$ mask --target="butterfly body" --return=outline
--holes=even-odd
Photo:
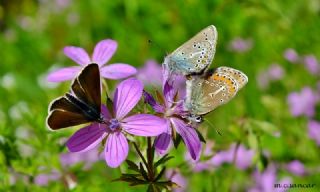
[[[47,124],[50,129],[55,130],[68,127],[82,124],[92,122],[103,122],[103,119],[101,115],[101,94],[100,75],[99,68],[97,64],[90,64],[84,68],[78,76],[73,82],[71,88],[71,93],[67,93],[63,96],[56,99],[50,104],[49,109],[49,113],[47,119]]]
[[[164,58],[164,63],[165,67],[172,73],[181,74],[183,75],[200,74],[206,71],[213,60],[216,48],[217,37],[217,33],[216,28],[212,25],[211,25],[201,31],[170,54]]]

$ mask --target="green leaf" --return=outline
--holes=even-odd
[[[273,124],[269,122],[265,121],[262,121],[251,119],[249,122],[252,128],[258,131],[262,131],[266,133],[274,136],[279,131],[277,127]]]
[[[142,163],[139,163],[140,167],[140,172],[144,179],[147,181],[149,180],[147,173],[144,168]]]
[[[155,169],[160,165],[165,163],[171,159],[175,157],[173,156],[169,156],[169,154],[167,154],[165,155],[154,164],[154,167]]]
[[[251,149],[258,150],[259,150],[259,145],[257,135],[251,131],[249,131],[248,139],[248,143]]]
[[[163,167],[163,168],[160,172],[155,179],[155,181],[158,181],[163,175],[166,169],[166,167]]]
[[[127,160],[126,159],[127,166],[128,164],[128,169],[141,173],[140,172],[138,165],[136,165],[133,161]]]

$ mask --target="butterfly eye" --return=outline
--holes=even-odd
[[[200,123],[202,120],[201,116],[199,116],[195,118],[196,122]]]

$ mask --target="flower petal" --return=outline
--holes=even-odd
[[[164,113],[165,111],[165,110],[164,106],[163,106],[156,102],[153,96],[147,92],[145,91],[143,91],[143,95],[146,103],[147,103],[153,108],[155,112],[160,113]]]
[[[65,55],[77,63],[84,66],[90,63],[91,63],[90,58],[86,51],[82,48],[73,46],[66,46],[63,50]]]
[[[119,120],[121,119],[131,111],[133,107],[137,104],[140,99],[142,95],[143,87],[142,83],[138,80],[134,78],[130,78],[121,82],[117,87],[115,92],[114,101],[114,110],[116,114],[116,118]]]
[[[75,66],[73,67],[68,67],[60,69],[50,73],[49,74],[47,77],[47,81],[52,82],[59,82],[74,79],[81,69],[81,67]]]
[[[70,152],[83,152],[92,149],[99,144],[106,135],[102,125],[97,123],[95,123],[79,130],[75,133],[69,139],[66,144]]]
[[[164,95],[167,102],[173,102],[175,93],[175,91],[172,85],[167,81],[166,81],[164,85],[163,92]]]
[[[101,66],[108,62],[115,52],[117,48],[117,42],[113,40],[109,39],[105,39],[107,40],[103,40],[97,43],[97,45],[95,46],[93,54],[92,59],[93,62],[96,63]]]
[[[171,122],[172,124],[175,128],[178,134],[180,134],[184,142],[187,147],[191,157],[195,160],[198,160],[200,156],[201,148],[201,142],[194,128],[188,125],[183,121],[179,119],[175,118],[171,118]]]
[[[167,127],[167,124],[165,119],[158,117],[154,115],[146,114],[138,114],[126,118],[121,121],[121,124],[124,130],[129,133],[134,135],[143,136],[156,136],[166,131]]]
[[[107,139],[105,149],[105,159],[107,163],[108,166],[114,168],[118,167],[127,157],[129,148],[127,140],[125,136],[120,132],[117,132],[110,134]]]
[[[108,65],[106,66],[101,68],[101,73],[100,71],[102,77],[109,79],[121,79],[126,78],[133,75],[137,73],[137,72],[136,68],[130,65],[126,64],[116,63],[118,64],[114,64]]]
[[[110,120],[112,117],[112,116],[108,109],[105,105],[101,105],[101,113],[106,120]]]
[[[156,136],[155,143],[155,148],[157,152],[161,155],[166,154],[171,143],[171,131],[169,121],[167,121],[167,128],[166,132],[162,133],[157,137]]]

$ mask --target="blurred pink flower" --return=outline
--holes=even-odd
[[[136,74],[137,79],[141,80],[144,84],[146,86],[151,85],[149,86],[161,87],[165,81],[166,76],[165,78],[164,76],[166,73],[162,71],[166,70],[162,68],[162,66],[155,61],[153,60],[147,60],[143,67],[139,69],[137,75]],[[174,78],[170,79],[170,82],[173,86],[178,91],[180,100],[185,98],[186,91],[185,86],[186,88],[186,78],[182,75],[175,75]]]
[[[42,174],[37,175],[34,179],[34,183],[39,186],[48,186],[49,182],[52,181],[56,181],[60,179],[61,179],[62,176],[61,173],[56,170],[52,170],[50,173]]]
[[[284,58],[288,61],[292,63],[297,63],[299,61],[299,57],[296,51],[292,48],[289,48],[285,50],[284,54]]]
[[[189,164],[192,168],[192,171],[195,172],[201,172],[206,170],[209,171],[213,170],[213,168],[214,168],[210,162],[206,160],[207,161],[196,160],[192,159],[189,153],[186,153],[185,155],[185,159]],[[208,158],[212,157],[214,153],[213,150],[214,142],[209,140],[206,140],[206,143],[203,149],[202,154],[203,157]]]
[[[184,177],[183,176],[178,169],[169,169],[168,171],[167,169],[165,176],[166,174],[166,178],[170,180],[180,186],[178,187],[180,188],[174,188],[173,191],[176,192],[183,192],[187,190],[187,183],[188,185],[186,178]]]
[[[297,160],[293,160],[295,161],[292,161],[286,165],[286,169],[291,173],[295,175],[300,176],[304,175],[306,172],[304,165],[299,161]],[[319,125],[320,127],[320,124]]]
[[[248,51],[252,48],[253,44],[252,39],[244,39],[240,37],[238,37],[232,40],[231,41],[228,46],[229,50],[232,51],[240,53],[246,52]]]
[[[217,167],[223,164],[224,163],[231,163],[235,162],[236,167],[242,170],[247,169],[250,165],[251,167],[253,157],[254,155],[254,151],[249,149],[246,149],[246,147],[242,145],[239,145],[237,149],[236,144],[232,144],[228,150],[226,151],[221,151],[214,155],[209,161],[213,166]]]
[[[161,86],[162,84],[162,68],[160,64],[159,64],[154,60],[147,60],[142,68],[138,69],[138,71],[136,77],[143,82],[145,86],[149,85],[154,86]]]
[[[60,154],[60,162],[62,166],[64,168],[72,166],[79,163],[83,163],[84,164],[83,167],[84,170],[90,169],[92,165],[98,161],[103,160],[102,154],[101,156],[99,153],[98,148],[93,148],[95,149],[90,150],[80,153],[71,153],[69,152]]]
[[[290,109],[291,114],[294,116],[299,116],[304,115],[308,117],[313,117],[315,113],[315,106],[319,99],[319,96],[309,87],[304,87],[299,94],[298,92],[293,92],[289,94],[288,98],[287,98]]]
[[[268,71],[270,79],[271,80],[279,80],[283,78],[285,72],[284,71],[282,67],[278,64],[273,64],[269,67]]]
[[[288,178],[283,178],[282,180],[278,181],[277,178],[277,171],[275,166],[274,165],[270,165],[264,170],[265,171],[261,173],[258,171],[254,172],[253,177],[255,184],[255,185],[247,191],[252,192],[284,192],[288,190],[284,187],[283,186],[284,184],[288,185],[291,184],[291,179],[287,177]],[[275,188],[275,184],[279,184],[283,187],[281,188]]]
[[[285,72],[284,70],[279,64],[273,63],[265,70],[259,73],[257,78],[258,84],[261,89],[267,89],[271,81],[274,81],[281,80],[285,74]]]
[[[314,120],[310,120],[308,123],[308,133],[309,137],[315,141],[316,141],[317,145],[320,146],[320,122]]]
[[[59,82],[73,79],[81,70],[83,66],[85,66],[91,63],[97,63],[100,68],[100,73],[102,77],[109,79],[119,79],[126,78],[137,73],[136,69],[128,64],[119,63],[111,64],[107,66],[103,66],[111,59],[117,48],[117,42],[110,39],[106,39],[98,42],[94,49],[93,54],[91,59],[87,52],[83,48],[72,46],[68,46],[64,48],[64,54],[71,59],[81,66],[66,67],[50,73],[47,77],[47,80],[53,82]]]
[[[319,75],[320,71],[320,66],[315,56],[313,55],[308,55],[304,57],[303,61],[306,68],[309,72],[311,74],[315,75]]]

